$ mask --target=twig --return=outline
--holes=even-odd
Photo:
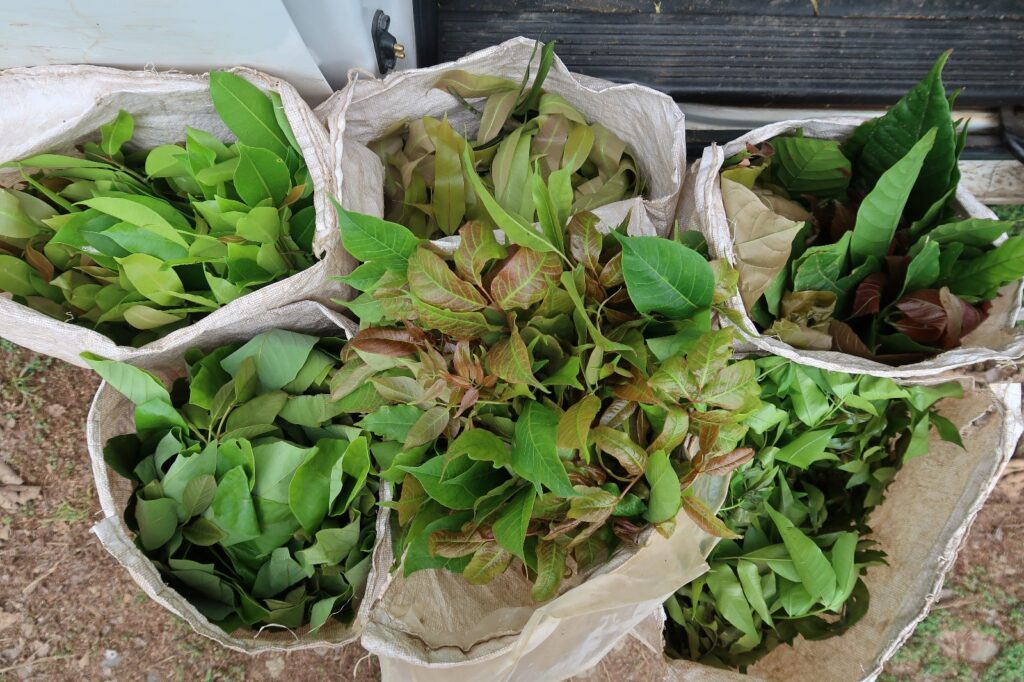
[[[60,567],[63,561],[58,561],[49,569],[26,586],[22,591],[22,596],[27,595],[34,591],[41,582],[48,577]]]
[[[23,668],[33,666],[40,663],[56,660],[70,658],[74,656],[73,654],[61,654],[42,658],[30,660],[4,668],[0,668],[0,674],[4,674]]]

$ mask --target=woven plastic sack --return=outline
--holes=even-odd
[[[132,147],[145,149],[184,140],[186,126],[197,127],[227,141],[234,139],[213,108],[207,77],[146,71],[130,71],[90,66],[48,66],[11,69],[0,74],[0,163],[44,152],[69,153],[81,141],[98,138],[99,127],[113,119],[122,108],[136,119]],[[0,293],[0,336],[32,350],[85,367],[78,354],[86,350],[115,360],[134,361],[177,347],[186,347],[209,330],[242,321],[273,308],[306,299],[328,302],[343,291],[329,276],[345,268],[347,257],[341,248],[335,213],[328,197],[334,190],[333,157],[325,129],[291,84],[247,68],[233,70],[263,89],[276,91],[304,156],[314,188],[316,219],[315,248],[320,261],[302,272],[263,287],[220,308],[196,322],[141,347],[121,346],[87,327],[56,320],[13,301]],[[17,169],[0,170],[0,185],[10,185],[21,180]]]
[[[901,379],[924,381],[939,381],[959,375],[973,365],[1012,367],[1012,361],[1024,357],[1024,335],[1013,330],[1021,307],[1021,296],[1024,291],[1024,280],[1003,288],[993,303],[988,318],[975,330],[964,338],[962,346],[923,361],[895,367],[840,352],[798,349],[776,338],[760,335],[747,314],[738,294],[728,304],[740,314],[745,330],[751,335],[751,344],[745,350],[760,350],[823,369]],[[712,145],[706,149],[693,177],[692,199],[684,199],[680,212],[680,227],[701,230],[706,237],[712,257],[726,259],[735,266],[732,232],[725,213],[720,188],[719,173],[725,159],[743,150],[748,143],[755,145],[802,128],[806,137],[841,140],[849,136],[863,118],[835,118],[785,121],[755,129],[723,146]],[[975,198],[961,184],[956,193],[957,210],[965,217],[993,219],[997,216]]]
[[[260,631],[242,629],[229,634],[211,622],[186,599],[163,581],[157,569],[136,545],[122,517],[132,494],[132,483],[107,467],[103,458],[103,446],[111,437],[133,431],[133,405],[104,381],[96,394],[87,419],[87,442],[97,491],[104,518],[91,529],[107,550],[129,573],[142,590],[156,602],[187,622],[196,632],[234,650],[250,654],[274,650],[291,650],[342,645],[356,640],[369,615],[369,608],[383,587],[392,558],[388,525],[389,509],[378,507],[376,525],[377,536],[365,593],[351,627],[332,619],[313,635],[283,628],[265,627]],[[168,381],[184,373],[183,353],[190,348],[199,347],[208,350],[234,341],[243,341],[269,329],[283,329],[316,335],[349,337],[357,329],[353,323],[315,302],[298,302],[209,331],[198,338],[192,337],[158,355],[148,355],[140,364]],[[382,485],[382,501],[391,500],[386,487]]]
[[[870,605],[865,617],[841,636],[817,641],[797,639],[792,647],[781,645],[748,669],[746,675],[680,660],[664,662],[663,667],[649,678],[672,682],[741,682],[748,679],[775,682],[845,682],[874,680],[938,599],[946,573],[953,567],[958,552],[978,512],[995,487],[1024,430],[1021,413],[1021,384],[992,384],[988,389],[966,390],[963,399],[940,401],[938,410],[959,427],[965,450],[931,435],[929,453],[906,463],[869,519],[872,537],[887,554],[888,565],[870,567],[864,579],[870,594]]]
[[[379,80],[364,79],[353,73],[349,85],[316,109],[327,126],[338,163],[335,181],[347,209],[383,216],[383,166],[366,145],[384,135],[397,123],[426,116],[442,117],[447,114],[455,130],[475,135],[479,121],[450,94],[433,86],[444,72],[457,69],[519,81],[525,73],[537,43],[524,38],[516,38],[452,62],[428,68],[397,72]],[[684,116],[672,99],[649,88],[634,84],[617,84],[569,72],[563,63],[556,58],[544,82],[544,89],[562,96],[591,122],[599,122],[623,140],[636,161],[646,184],[648,198],[636,197],[593,210],[606,222],[617,224],[630,214],[632,234],[667,235],[673,226],[685,171],[685,145]],[[538,48],[531,71],[531,83],[540,53]]]

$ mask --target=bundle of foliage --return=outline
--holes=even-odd
[[[547,185],[535,177],[541,229],[503,210],[475,174],[467,149],[464,158],[471,186],[485,209],[488,222],[471,221],[460,227],[458,248],[450,256],[401,225],[338,208],[343,245],[362,265],[343,280],[364,292],[349,304],[365,325],[349,344],[344,380],[333,397],[349,399],[367,413],[358,425],[381,439],[372,448],[384,479],[402,486],[397,499],[397,556],[404,556],[404,573],[440,566],[481,584],[513,567],[532,579],[535,600],[553,598],[566,575],[603,561],[622,542],[635,543],[648,525],[668,534],[681,507],[711,531],[726,531],[690,488],[698,474],[724,475],[750,457],[753,451],[736,447],[747,430],[738,422],[759,406],[753,361],[730,362],[731,331],[711,331],[711,307],[727,299],[736,275],[677,242],[656,237],[627,237],[622,224],[607,236],[598,231],[598,219],[590,212],[571,213],[571,195],[553,172]],[[503,229],[502,245],[491,223]]]
[[[267,94],[237,75],[215,71],[210,77],[210,94],[219,116],[239,140],[229,146],[201,129],[185,128],[185,144],[165,144],[148,151],[130,150],[135,121],[124,111],[100,129],[100,143],[86,142],[80,148],[82,158],[45,153],[5,165],[22,168],[23,189],[0,189],[0,290],[12,293],[17,301],[57,319],[91,327],[122,344],[141,345],[185,325],[262,285],[281,279],[311,266],[315,218],[308,170],[276,93]]]
[[[479,124],[474,146],[474,158],[486,186],[504,209],[533,223],[539,200],[533,193],[534,177],[546,181],[553,172],[562,171],[572,197],[573,211],[587,210],[641,194],[643,188],[636,164],[622,140],[599,123],[590,123],[561,96],[542,90],[554,56],[554,42],[544,47],[533,85],[527,90],[530,66],[520,82],[458,70],[448,71],[438,79],[435,87],[452,93]],[[428,117],[398,124],[392,131],[370,145],[383,161],[385,172],[385,218],[408,227],[417,237],[430,238],[453,234],[466,220],[481,219],[485,212],[469,183],[461,157],[468,136],[462,128],[472,126],[460,115],[455,129],[446,118]],[[484,98],[482,110],[467,101]]]
[[[135,404],[135,432],[109,439],[103,454],[109,466],[136,486],[124,517],[140,549],[154,562],[167,582],[192,602],[203,614],[226,630],[272,624],[293,628],[309,625],[313,633],[331,618],[351,622],[366,584],[375,538],[376,477],[371,473],[368,437],[350,423],[347,403],[332,401],[327,391],[336,374],[343,341],[276,330],[261,334],[244,344],[232,344],[204,353],[194,349],[185,354],[189,373],[168,390],[156,377],[136,367],[83,354],[95,371]]]
[[[949,52],[940,57],[928,75],[882,117],[864,122],[844,143],[803,137],[800,131],[748,149],[727,160],[720,177],[724,206],[734,234],[742,298],[751,318],[767,333],[800,348],[840,351],[893,364],[916,361],[955,347],[985,319],[989,304],[1001,287],[1024,276],[1024,238],[1013,235],[997,246],[992,242],[1015,229],[1015,221],[957,218],[953,200],[960,177],[957,161],[966,139],[966,121],[952,121],[951,110],[956,93],[947,98],[940,76]]]
[[[927,453],[931,427],[945,440],[963,446],[956,427],[933,409],[936,400],[962,397],[959,383],[903,388],[888,379],[829,372],[770,357],[756,360],[762,405],[744,424],[749,428],[743,444],[757,452],[753,459],[734,472],[720,517],[733,536],[720,542],[709,556],[710,572],[678,591],[667,603],[666,643],[668,654],[716,666],[745,668],[780,644],[791,644],[797,636],[820,639],[841,634],[860,619],[868,609],[868,592],[860,577],[869,566],[884,561],[885,554],[868,539],[867,515],[878,503],[903,462]]]

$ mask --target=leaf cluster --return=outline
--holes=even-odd
[[[839,635],[859,620],[868,609],[869,595],[861,577],[869,566],[883,562],[885,555],[868,538],[867,516],[905,461],[927,453],[931,428],[944,439],[963,446],[956,426],[933,409],[937,400],[961,398],[962,389],[957,383],[903,388],[888,379],[823,371],[771,357],[756,360],[762,405],[744,424],[749,428],[742,444],[757,453],[734,473],[720,518],[738,539],[723,539],[709,555],[710,571],[667,600],[666,646],[671,655],[742,670],[780,644],[791,643],[798,636],[817,639]]]
[[[328,390],[337,373],[343,341],[276,330],[260,334],[244,344],[230,344],[205,353],[194,349],[185,354],[189,373],[168,390],[156,377],[134,366],[84,354],[91,367],[134,404],[135,432],[110,438],[103,453],[109,466],[134,484],[134,492],[123,516],[136,535],[136,545],[152,560],[165,580],[226,631],[271,624],[295,629],[307,625],[315,632],[331,618],[351,622],[366,583],[375,539],[376,476],[372,474],[369,437],[351,423],[343,404],[331,400]]]
[[[940,75],[949,52],[939,58],[927,76],[884,115],[861,124],[844,143],[803,137],[802,133],[777,137],[758,147],[752,147],[728,160],[720,176],[724,206],[733,230],[743,301],[752,318],[767,333],[800,348],[839,351],[892,364],[916,361],[960,345],[962,339],[985,319],[990,302],[1003,286],[1024,276],[1024,237],[1012,236],[996,245],[996,241],[1019,227],[1015,221],[964,219],[955,215],[953,199],[961,176],[956,163],[965,143],[967,123],[950,117],[956,94],[947,97]]]
[[[486,210],[485,220],[462,224],[455,253],[448,253],[396,223],[338,209],[343,245],[362,264],[342,281],[364,292],[348,304],[364,325],[351,342],[342,372],[348,377],[334,397],[351,396],[365,416],[358,424],[381,439],[374,451],[384,479],[399,485],[396,550],[407,574],[425,568],[446,568],[480,584],[513,567],[533,579],[535,600],[553,598],[565,576],[595,566],[623,542],[634,543],[649,524],[668,535],[681,508],[714,532],[726,532],[689,488],[699,474],[726,475],[753,453],[736,447],[746,431],[738,421],[759,406],[753,361],[730,362],[731,331],[711,331],[711,308],[727,298],[736,275],[668,238],[625,236],[623,224],[603,235],[596,216],[587,211],[572,214],[571,198],[557,189],[557,172],[534,187],[546,208],[536,226],[501,209],[468,164],[470,181]]]
[[[204,130],[185,128],[185,144],[166,144],[147,151],[130,149],[135,125],[132,115],[123,111],[100,129],[100,142],[86,141],[79,149],[82,156],[42,154],[6,164],[22,169],[23,189],[0,189],[0,290],[13,294],[15,300],[62,321],[89,326],[122,344],[141,345],[180,327],[261,286],[310,267],[315,220],[310,175],[276,92],[268,95],[238,75],[218,71],[210,75],[210,93],[217,112],[238,141],[228,145]]]
[[[484,185],[504,210],[531,223],[545,208],[532,190],[535,178],[545,181],[556,171],[563,178],[565,191],[569,193],[574,213],[638,195],[644,190],[636,164],[623,141],[601,123],[591,123],[565,99],[542,88],[554,58],[553,41],[544,46],[533,84],[527,88],[533,58],[520,82],[458,70],[445,71],[433,87],[451,93],[466,110],[451,121],[428,116],[402,123],[370,145],[382,160],[385,170],[385,218],[408,227],[417,237],[430,238],[454,234],[466,220],[481,219],[486,211],[470,183],[463,151],[469,138],[468,129],[477,128],[471,156]]]

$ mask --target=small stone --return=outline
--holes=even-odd
[[[108,670],[119,666],[123,660],[120,655],[116,650],[108,649],[103,652],[103,660],[101,663],[101,667]]]
[[[49,416],[53,418],[58,418],[64,415],[67,409],[62,405],[58,404],[49,404],[44,408],[44,412]]]
[[[981,664],[986,664],[992,661],[998,654],[1000,650],[999,644],[992,638],[976,631],[972,631],[967,636],[963,644],[964,658],[969,662]]]
[[[265,665],[271,678],[275,679],[279,678],[284,671],[285,667],[285,661],[281,658],[273,658],[267,660]]]

